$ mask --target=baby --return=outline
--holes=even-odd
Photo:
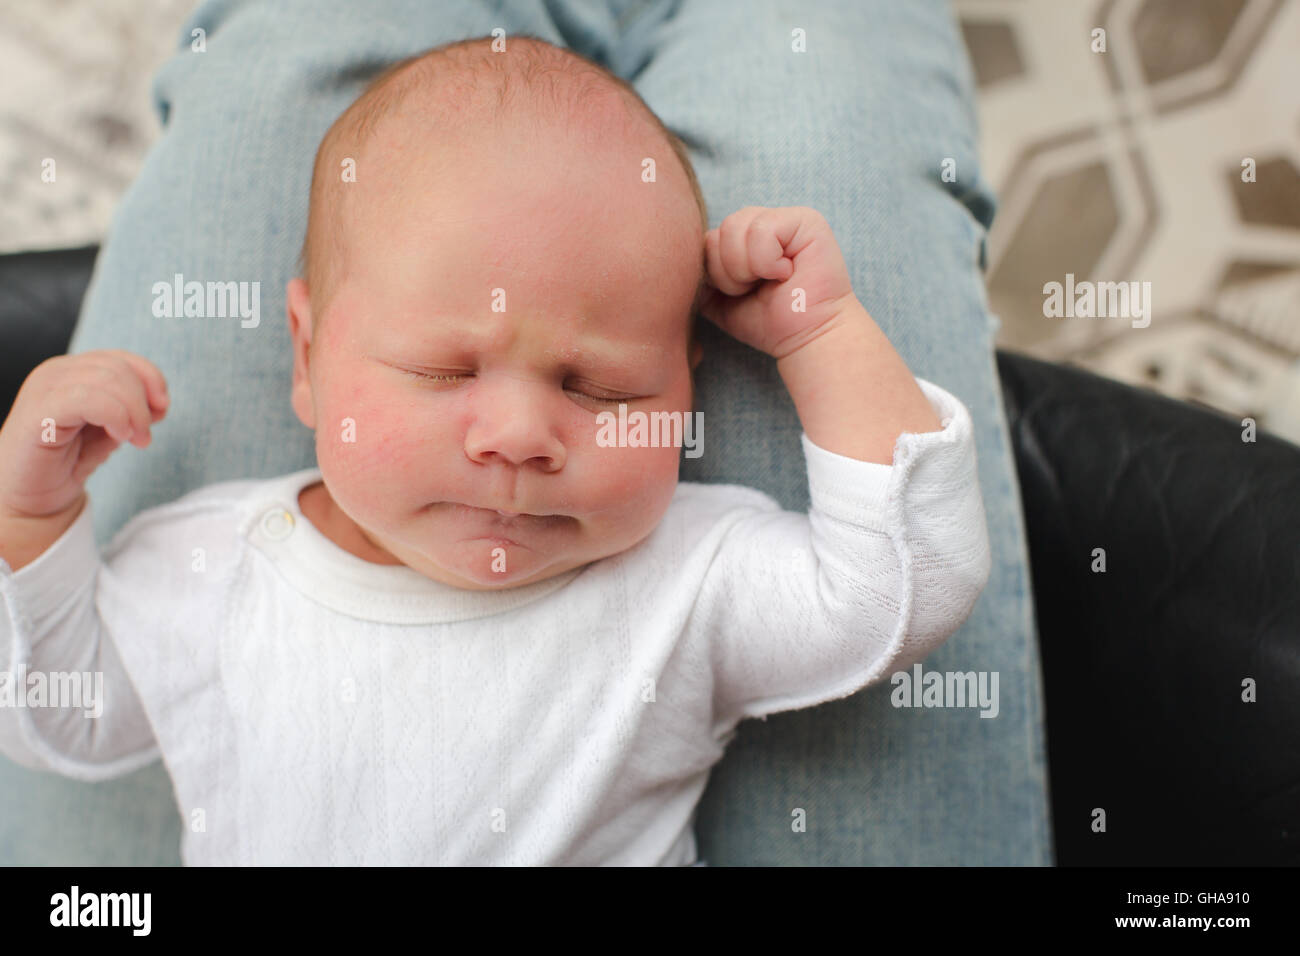
[[[318,467],[279,477],[215,483],[135,516],[99,555],[84,481],[125,440],[143,448],[169,404],[162,372],[137,354],[106,350],[50,359],[31,372],[0,432],[0,680],[8,675],[11,705],[0,707],[0,752],[25,765],[93,782],[164,759],[183,821],[182,859],[188,864],[696,864],[695,805],[740,720],[842,698],[922,659],[963,623],[988,579],[990,559],[969,411],[946,390],[913,376],[853,293],[845,263],[824,217],[808,207],[741,208],[712,229],[686,151],[626,83],[581,56],[531,38],[480,38],[439,48],[386,70],[330,128],[317,154],[301,273],[287,288],[295,413],[315,433]],[[811,509],[793,514],[753,488],[678,482],[679,448],[598,440],[606,412],[693,413],[696,312],[775,360],[802,422]],[[34,704],[32,687],[85,672],[103,680],[103,699],[87,707]]]

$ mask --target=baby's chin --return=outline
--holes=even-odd
[[[515,571],[482,573],[471,569],[464,570],[455,581],[446,580],[442,582],[467,590],[507,590],[541,582],[564,573],[570,569],[569,565],[547,567],[530,573],[526,568]]]
[[[440,583],[467,590],[502,590],[525,586],[550,579],[589,562],[590,560],[558,559],[541,554],[520,545],[482,541],[472,548],[443,548],[431,555],[423,555],[390,548],[395,556],[410,568]]]

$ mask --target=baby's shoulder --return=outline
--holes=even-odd
[[[128,551],[151,550],[178,538],[192,540],[241,535],[248,522],[256,518],[268,498],[295,476],[280,476],[272,479],[240,479],[215,482],[194,489],[170,502],[143,510],[129,519],[115,535],[105,552],[106,559]]]
[[[761,512],[773,512],[783,510],[777,501],[758,489],[743,485],[688,482],[679,482],[665,519],[680,523],[684,526],[701,529],[730,518]]]
[[[783,510],[777,501],[763,492],[748,486],[732,484],[679,482],[669,505],[654,531],[636,547],[627,553],[626,559],[647,562],[646,579],[665,572],[673,579],[701,580],[703,569],[734,530],[745,521],[765,515],[780,514]]]

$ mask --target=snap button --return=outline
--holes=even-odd
[[[272,540],[282,540],[286,538],[292,533],[294,525],[293,515],[285,509],[274,509],[266,513],[261,520],[261,527],[264,534]]]

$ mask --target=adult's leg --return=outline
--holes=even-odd
[[[313,436],[294,416],[289,401],[292,360],[283,299],[305,231],[309,185],[316,147],[327,128],[375,74],[394,61],[440,44],[505,29],[507,36],[529,33],[593,56],[605,48],[615,28],[608,8],[581,0],[513,0],[501,4],[472,0],[379,0],[362,4],[344,0],[280,0],[274,4],[210,0],[199,7],[182,29],[179,52],[157,73],[152,91],[165,128],[115,215],[69,349],[124,348],[153,360],[168,378],[173,401],[147,450],[125,445],[93,475],[88,485],[101,545],[133,514],[216,480],[273,476],[314,464]],[[171,283],[177,273],[187,280],[259,283],[261,320],[254,326],[237,318],[157,318],[152,311],[154,283]],[[205,52],[192,50],[193,30],[204,30]]]
[[[98,541],[103,546],[131,515],[217,480],[274,476],[314,464],[312,434],[294,417],[289,402],[292,362],[283,295],[302,242],[314,154],[322,134],[372,76],[395,60],[446,42],[504,29],[508,36],[527,32],[593,56],[605,47],[614,29],[608,8],[581,0],[513,0],[502,5],[469,0],[280,0],[271,4],[213,0],[199,7],[182,29],[178,51],[154,79],[154,96],[165,128],[115,215],[69,349],[122,348],[156,362],[168,379],[172,403],[147,450],[124,445],[88,481]],[[179,826],[170,783],[160,762],[117,781],[92,786],[0,763],[0,862],[11,864],[159,864],[176,862]],[[158,318],[152,313],[154,283],[170,283],[178,273],[186,280],[259,283],[259,323],[247,326],[238,318]],[[203,52],[194,49],[195,30],[202,30]]]
[[[740,4],[725,0],[613,1],[624,34],[613,59],[659,116],[690,145],[714,226],[743,205],[810,206],[824,213],[842,246],[858,296],[915,373],[957,394],[972,412],[994,563],[989,583],[967,623],[923,665],[925,670],[996,673],[1000,679],[997,717],[982,718],[975,709],[894,709],[888,684],[824,707],[746,723],[711,781],[698,818],[699,853],[711,862],[1039,865],[1052,862],[1045,770],[1041,681],[1019,495],[994,359],[995,318],[988,313],[979,262],[994,198],[980,177],[970,69],[946,5],[918,0],[827,0],[814,4],[759,0]],[[771,361],[707,328],[705,360],[697,372],[700,406],[715,424],[705,456],[684,461],[682,479],[756,484],[790,508],[805,509],[808,499],[797,417]],[[807,810],[807,833],[791,832],[791,811]]]

